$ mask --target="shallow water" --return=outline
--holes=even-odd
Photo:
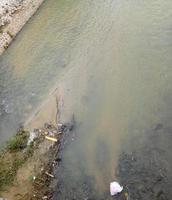
[[[26,120],[39,104],[47,95],[61,74],[61,72],[66,70],[70,59],[73,43],[76,39],[79,31],[78,22],[80,19],[80,12],[77,11],[79,2],[75,1],[58,1],[48,0],[43,4],[39,10],[20,33],[7,51],[0,57],[0,87],[1,85],[0,94],[0,129],[1,143],[14,134],[20,123],[22,123]]]
[[[170,126],[172,115],[171,106],[172,94],[171,89],[172,81],[171,58],[172,46],[172,31],[171,27],[172,5],[170,0],[165,1],[161,0],[156,1],[92,0],[85,1],[75,0],[47,0],[38,12],[19,35],[11,46],[2,57],[0,63],[0,68],[2,87],[0,96],[2,103],[2,110],[0,126],[1,138],[6,139],[18,125],[19,121],[24,121],[47,95],[49,90],[60,80],[57,85],[64,92],[64,107],[61,121],[66,121],[74,112],[77,123],[77,128],[71,136],[63,151],[63,161],[59,168],[57,173],[60,186],[55,195],[55,199],[109,199],[109,182],[116,179],[116,169],[120,152],[124,149],[130,151],[133,143],[127,142],[132,139],[134,145],[135,138],[142,134],[147,135],[157,123],[166,127]],[[165,148],[166,152],[170,152],[170,148]],[[171,159],[166,162],[171,166]]]

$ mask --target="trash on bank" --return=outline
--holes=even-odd
[[[45,137],[45,138],[51,141],[57,142],[58,141],[57,138],[46,136]]]
[[[41,198],[44,200],[48,199],[48,196],[45,196]]]
[[[127,200],[129,199],[129,195],[126,191],[124,194],[124,195],[126,199]]]
[[[52,178],[54,178],[54,175],[51,174],[47,172],[44,173]]]
[[[35,132],[30,132],[30,133],[27,145],[30,145],[34,140],[37,136]]]
[[[31,183],[32,182],[36,180],[36,176],[29,176],[28,179]],[[0,198],[0,200],[1,200],[1,199]]]
[[[63,125],[62,123],[58,123],[57,125],[60,129]]]
[[[113,196],[121,192],[122,192],[123,188],[124,187],[120,186],[121,185],[117,182],[111,182],[110,185],[110,192],[111,196]]]

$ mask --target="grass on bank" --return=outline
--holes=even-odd
[[[28,147],[27,144],[29,135],[27,131],[25,131],[22,129],[20,129],[17,133],[12,139],[8,141],[5,149],[0,152],[0,191],[3,191],[5,188],[13,183],[15,177],[18,170],[26,161],[30,156],[32,156],[34,150],[33,149],[33,141]]]

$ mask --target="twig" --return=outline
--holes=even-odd
[[[57,96],[56,97],[56,116],[55,121],[56,119],[56,124],[58,124],[58,120],[59,108],[59,104]]]
[[[54,175],[51,174],[47,172],[45,172],[45,174],[52,178],[54,178]]]

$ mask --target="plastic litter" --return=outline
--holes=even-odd
[[[41,198],[44,200],[49,198],[47,197],[49,196],[45,196]]]
[[[45,138],[51,141],[57,142],[58,141],[57,138],[46,136],[45,137]]]
[[[123,186],[119,186],[121,185],[117,182],[111,182],[110,185],[110,192],[111,196],[113,196],[121,192],[122,192],[123,188]]]
[[[58,123],[57,125],[60,129],[63,125],[62,123]]]
[[[54,175],[51,174],[47,172],[44,173],[52,178],[54,178]]]
[[[30,132],[30,133],[27,145],[30,145],[32,143],[30,142],[34,142],[33,141],[36,137],[36,133],[34,132]]]

